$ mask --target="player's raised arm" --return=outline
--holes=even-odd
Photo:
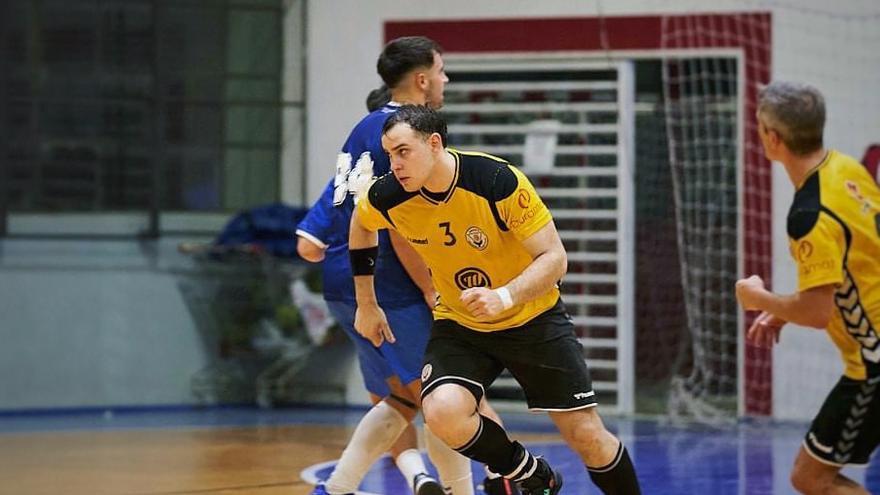
[[[351,218],[349,237],[349,248],[357,305],[355,320],[355,329],[377,347],[386,340],[393,343],[395,339],[383,310],[379,307],[375,291],[374,280],[375,267],[378,254],[378,237],[377,233],[366,228],[360,223],[357,208]]]
[[[788,295],[776,294],[766,289],[763,281],[760,277],[753,275],[737,281],[735,287],[737,299],[742,307],[747,311],[752,310],[766,311],[782,320],[804,326],[823,329],[829,324],[835,307],[834,300],[835,284],[826,284],[804,290]]]

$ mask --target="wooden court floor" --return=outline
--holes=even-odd
[[[305,467],[338,458],[352,430],[350,426],[310,425],[263,425],[265,426],[117,430],[28,432],[0,434],[0,495],[136,495],[204,494],[307,495],[313,487],[300,479],[299,474]],[[547,434],[530,434],[528,438],[547,438]]]
[[[309,479],[325,477],[333,467],[327,462],[337,459],[364,409],[311,408],[264,410],[256,408],[144,411],[21,415],[0,413],[0,495],[308,495],[313,487],[300,477],[306,467]],[[627,444],[646,495],[773,495],[794,493],[789,482],[789,472],[808,425],[767,421],[745,421],[720,428],[697,424],[675,424],[661,418],[606,418],[606,424]],[[564,494],[598,495],[579,459],[561,441],[547,415],[501,414],[511,434],[565,475]],[[406,495],[410,493],[392,462],[383,459],[370,472],[361,488],[374,495]],[[875,455],[867,469],[849,469],[844,473],[865,485],[871,493],[880,494],[880,455]],[[475,483],[482,468],[475,464]]]
[[[310,487],[299,480],[299,472],[308,465],[336,458],[344,446],[348,429],[340,427],[307,425],[154,430],[46,432],[7,435],[0,438],[0,494],[75,494],[89,495],[150,494],[185,494],[189,493],[287,495],[308,494]]]

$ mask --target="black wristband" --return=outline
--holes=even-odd
[[[378,246],[359,249],[351,249],[349,252],[353,276],[374,275],[375,269],[376,259],[378,255]]]

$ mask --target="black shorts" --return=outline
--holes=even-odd
[[[804,442],[804,446],[811,455],[822,463],[837,466],[867,464],[872,453],[880,443],[880,376],[876,376],[864,381],[854,380],[844,376],[832,389],[814,420]]]
[[[479,403],[486,390],[504,369],[508,369],[523,389],[530,411],[566,411],[596,406],[596,401],[581,345],[575,335],[573,325],[560,300],[556,305],[522,326],[500,331],[482,332],[469,329],[451,320],[435,320],[427,347],[422,375],[422,398],[442,383],[455,383],[469,389]]]

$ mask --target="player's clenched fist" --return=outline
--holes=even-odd
[[[758,309],[757,305],[758,297],[766,291],[763,280],[758,275],[753,275],[747,278],[738,280],[735,285],[736,296],[741,306],[746,310],[753,310]]]
[[[465,306],[471,315],[479,319],[490,319],[500,314],[505,309],[503,301],[496,291],[482,287],[475,287],[463,291],[460,296],[460,300]]]

